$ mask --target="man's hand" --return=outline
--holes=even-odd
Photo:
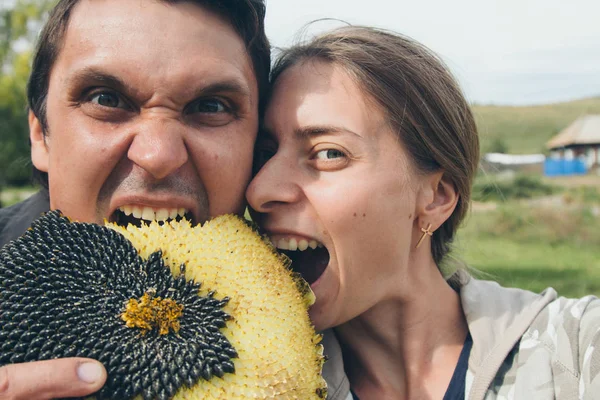
[[[106,379],[106,370],[98,361],[82,358],[65,358],[52,360],[8,365],[0,368],[0,400],[43,400],[55,398],[74,397],[84,396],[94,393],[102,387]]]

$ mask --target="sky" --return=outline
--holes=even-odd
[[[343,24],[339,22],[310,22],[325,18],[335,18],[354,24],[371,25],[397,31],[421,42],[440,55],[458,79],[469,101],[482,104],[519,105],[553,103],[600,95],[600,0],[594,0],[404,0],[267,0],[266,30],[273,46],[290,46],[298,39]]]

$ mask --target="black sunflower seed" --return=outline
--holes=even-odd
[[[73,356],[93,357],[104,363],[109,375],[106,385],[95,395],[98,399],[129,399],[139,396],[145,399],[169,399],[184,385],[192,386],[200,379],[213,379],[235,371],[232,359],[238,355],[221,331],[229,317],[222,309],[228,301],[215,299],[212,292],[204,298],[197,295],[200,284],[174,277],[164,265],[160,251],[151,255],[148,260],[142,260],[131,243],[111,229],[93,224],[73,223],[54,210],[40,218],[25,235],[0,249],[0,339],[0,366],[9,363]],[[178,328],[161,335],[157,327],[149,329],[127,328],[122,317],[127,300],[139,299],[149,292],[154,299],[168,299],[184,308],[177,320]]]

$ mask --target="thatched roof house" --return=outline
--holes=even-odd
[[[577,119],[546,143],[547,148],[551,150],[551,157],[555,159],[571,160],[577,159],[584,164],[587,171],[594,167],[600,166],[600,115],[586,115]]]
[[[549,149],[558,149],[577,146],[600,145],[600,115],[585,115],[576,120],[546,143]]]

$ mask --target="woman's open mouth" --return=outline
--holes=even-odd
[[[290,258],[292,262],[291,266],[293,270],[301,274],[304,279],[311,285],[318,280],[328,266],[330,258],[329,252],[325,246],[315,240],[313,240],[279,237],[271,239],[276,248]]]

